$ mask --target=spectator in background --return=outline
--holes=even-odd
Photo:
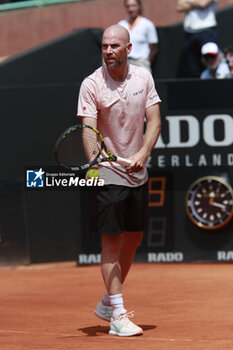
[[[128,15],[128,19],[121,20],[118,24],[124,27],[129,31],[130,35],[130,40],[132,44],[132,50],[128,57],[128,63],[139,66],[142,66],[146,68],[151,72],[151,66],[153,62],[158,51],[158,37],[156,29],[153,23],[148,19],[142,16],[142,7],[141,0],[124,0],[124,4]]]
[[[226,48],[225,47],[224,52],[226,60],[226,62],[228,65],[229,70],[231,75],[231,78],[233,78],[233,46],[230,46]]]
[[[230,72],[228,68],[228,66],[224,61],[222,53],[220,52],[218,47],[216,43],[210,42],[205,44],[204,44],[201,49],[202,58],[204,63],[207,68],[201,74],[200,78],[203,79],[216,79],[229,78],[230,76]]]
[[[185,12],[184,25],[184,30],[186,39],[185,52],[186,50],[188,69],[189,73],[187,74],[191,77],[199,77],[204,68],[202,63],[200,54],[201,48],[205,43],[209,42],[213,42],[217,43],[217,31],[216,27],[217,25],[215,11],[216,4],[219,0],[178,0],[177,5],[177,11],[181,12]]]

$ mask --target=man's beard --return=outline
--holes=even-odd
[[[115,68],[119,68],[123,63],[123,60],[120,59],[111,61],[111,62],[108,61],[106,57],[105,62],[105,64],[109,67]]]

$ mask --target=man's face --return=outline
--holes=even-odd
[[[107,31],[103,36],[102,45],[102,52],[104,60],[108,68],[117,68],[125,64],[126,64],[128,54],[130,51],[131,44],[127,43],[121,36],[120,33],[115,32],[111,31]]]
[[[227,54],[226,55],[226,59],[231,75],[233,78],[233,54],[229,53]]]
[[[139,15],[140,9],[140,8],[137,1],[135,0],[127,0],[125,4],[126,10],[130,18],[135,18]]]
[[[211,70],[216,69],[218,67],[219,63],[219,56],[214,54],[207,54],[203,56],[204,60],[205,63],[207,67]]]

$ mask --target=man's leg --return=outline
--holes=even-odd
[[[121,269],[121,283],[123,284],[132,264],[136,251],[143,237],[143,233],[142,231],[136,232],[130,232],[126,231],[125,233],[124,231],[123,239],[120,251],[119,260],[120,265]]]
[[[125,279],[131,266],[137,248],[142,238],[142,231],[138,232],[134,230],[135,227],[143,227],[144,221],[142,214],[147,203],[147,196],[144,196],[144,188],[146,185],[138,189],[133,189],[137,198],[131,197],[132,189],[122,189],[118,192],[112,191],[108,204],[108,212],[111,207],[113,210],[112,215],[105,216],[104,227],[103,231],[108,232],[106,229],[106,223],[108,223],[108,228],[109,232],[115,232],[115,235],[102,234],[102,243],[101,270],[107,291],[95,310],[95,314],[102,319],[111,321],[110,326],[110,334],[124,335],[126,336],[138,334],[142,334],[142,329],[131,322],[128,318],[133,316],[132,312],[128,314],[124,307],[123,297],[121,293],[122,287],[122,283]],[[116,233],[120,227],[126,226],[133,226],[134,232],[129,231],[119,234]],[[140,220],[135,221],[135,214]],[[135,212],[136,208],[139,213],[138,217]],[[127,212],[125,205],[130,208]],[[109,314],[112,314],[111,319]],[[128,197],[129,202],[126,201]]]
[[[117,235],[102,235],[102,243],[101,266],[101,270],[104,282],[109,295],[117,294],[121,293],[121,267],[119,261],[119,257],[122,244],[123,240],[123,234]]]
[[[124,232],[121,239],[121,244],[122,245],[118,246],[119,252],[119,258],[118,262],[120,266],[121,276],[120,274],[121,285],[122,285],[129,271],[135,255],[135,253],[142,239],[143,235],[142,231],[140,231],[141,227],[144,227],[146,222],[147,214],[148,195],[147,184],[135,189],[132,189],[131,194],[130,192],[129,202],[126,202],[126,206],[121,212],[123,213],[126,226],[132,227],[133,231],[129,230]],[[109,288],[107,288],[107,291],[102,299],[102,303],[107,306],[111,305],[108,292]]]
[[[111,305],[113,311],[112,315],[115,320],[119,315],[126,313],[124,306],[123,297],[121,293],[122,286],[121,281],[121,268],[119,260],[120,252],[123,240],[123,234],[119,234],[115,235],[102,235],[102,244],[101,266],[101,270],[103,278],[106,288],[108,292],[109,301]]]
[[[136,232],[128,232],[127,230],[124,234],[111,236],[107,235],[103,235],[103,246],[101,260],[101,270],[104,281],[109,295],[121,293],[122,285],[129,271],[131,266],[137,249],[142,239],[143,235],[142,231]]]
[[[186,42],[185,52],[186,54],[187,64],[189,72],[188,77],[199,78],[201,74],[201,69],[202,65],[201,60],[201,49],[197,34],[192,34],[188,33],[186,36],[187,41]]]
[[[142,334],[143,330],[132,322],[127,318],[133,316],[133,312],[127,313],[124,307],[123,297],[121,293],[122,285],[122,274],[121,265],[122,263],[124,278],[125,278],[130,268],[138,244],[134,242],[130,242],[130,235],[132,241],[133,237],[130,234],[124,238],[125,234],[115,235],[102,235],[103,243],[101,265],[101,270],[105,285],[108,291],[111,306],[113,310],[109,334],[123,336],[128,336]],[[122,256],[127,254],[128,258]]]
[[[106,289],[106,293],[100,301],[97,306],[95,313],[97,316],[105,320],[111,321],[113,310],[109,294],[112,295],[116,295],[121,294],[121,268],[119,262],[119,254],[123,238],[123,232],[124,201],[128,191],[123,186],[106,186],[104,190],[97,192],[97,197],[98,207],[98,232],[103,232],[102,237],[101,269],[101,270]]]
[[[105,293],[105,298],[108,306],[110,303],[110,299],[112,295],[121,295],[122,287],[123,282],[124,282],[132,264],[136,251],[142,239],[143,235],[142,231],[136,232],[130,232],[126,231],[124,234],[116,235],[103,235],[103,244],[101,260],[101,270],[103,278],[107,291],[107,296]],[[119,313],[121,308],[123,308],[123,297],[122,299],[122,303],[118,305]]]

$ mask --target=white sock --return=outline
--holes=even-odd
[[[111,301],[110,300],[108,291],[106,290],[105,294],[102,299],[102,300],[105,305],[109,305],[110,306],[111,305]],[[123,289],[123,285],[122,283],[122,287]]]
[[[110,295],[109,297],[111,304],[111,305],[113,309],[113,319],[116,319],[119,315],[124,313],[127,312],[124,308],[124,303],[122,294],[117,294],[113,295]]]

